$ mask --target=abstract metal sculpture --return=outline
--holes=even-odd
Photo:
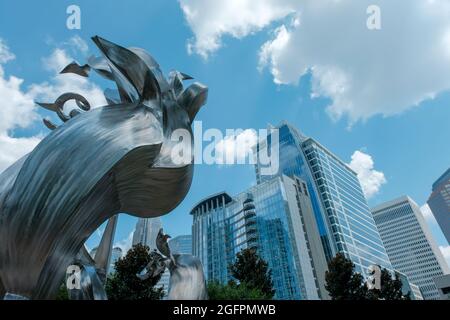
[[[72,263],[71,266],[77,266],[80,271],[79,288],[67,288],[68,294],[70,300],[107,300],[105,288],[107,277],[108,268],[109,268],[114,237],[118,219],[118,215],[116,215],[109,219],[94,257],[90,255],[85,246],[84,245]],[[70,275],[66,273],[66,285],[67,283]]]
[[[94,37],[93,41],[103,54],[103,58],[90,58],[87,65],[79,66],[74,62],[62,71],[88,76],[91,70],[116,83],[118,90],[105,90],[108,106],[91,109],[88,100],[75,93],[64,94],[53,103],[40,105],[55,112],[64,123],[59,127],[48,120],[43,121],[52,131],[33,151],[16,162],[0,175],[0,277],[6,292],[31,299],[48,299],[54,297],[64,277],[66,267],[72,263],[88,237],[105,221],[119,213],[126,213],[140,217],[155,217],[166,214],[175,208],[184,198],[190,187],[193,174],[193,159],[188,163],[178,164],[173,161],[171,155],[172,148],[181,143],[192,145],[193,141],[172,141],[171,136],[176,129],[183,129],[192,136],[191,124],[200,107],[206,103],[208,88],[196,82],[184,90],[181,81],[191,78],[179,72],[171,72],[167,81],[163,75],[156,61],[141,48],[124,48],[99,37]],[[62,105],[70,99],[75,100],[80,110],[73,110],[67,116]]]
[[[167,267],[170,273],[169,287],[167,300],[204,300],[208,299],[205,279],[201,262],[198,258],[188,254],[172,254],[167,242],[168,236],[164,234],[161,228],[156,239],[157,247],[161,254],[156,251],[151,252],[149,264],[136,276],[143,280],[161,275]]]

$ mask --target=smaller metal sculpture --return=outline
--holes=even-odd
[[[171,254],[167,239],[171,237],[163,233],[163,229],[160,229],[156,241],[157,248],[162,254],[155,250],[150,254],[150,261],[146,267],[136,276],[142,280],[155,277],[161,274],[168,268],[170,273],[168,296],[167,300],[204,300],[208,299],[205,279],[201,262],[198,258],[188,254]]]

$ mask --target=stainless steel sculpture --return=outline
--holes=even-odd
[[[109,105],[91,110],[88,100],[75,93],[64,94],[53,103],[40,105],[55,112],[64,123],[58,127],[49,120],[43,121],[52,131],[32,152],[19,160],[0,175],[0,277],[6,292],[32,299],[47,299],[53,297],[64,277],[66,267],[73,261],[87,239],[103,222],[119,213],[126,213],[140,217],[154,217],[166,214],[172,210],[182,201],[189,189],[193,174],[193,164],[175,164],[171,157],[172,148],[181,141],[171,141],[171,133],[177,129],[184,129],[192,135],[191,124],[200,107],[205,104],[207,97],[207,88],[197,82],[183,90],[182,81],[191,78],[179,72],[171,72],[167,81],[163,75],[158,64],[148,53],[138,48],[124,48],[99,37],[94,37],[93,41],[103,54],[103,58],[90,58],[86,66],[79,66],[74,62],[62,71],[88,76],[91,70],[116,83],[117,90],[105,90]],[[80,110],[73,110],[67,115],[63,108],[64,102],[74,98]],[[192,146],[193,140],[180,142]]]
[[[116,215],[109,219],[94,257],[90,255],[85,246],[84,245],[71,265],[79,266],[80,272],[80,279],[79,288],[68,288],[68,295],[71,300],[107,300],[107,295],[105,290],[105,286],[107,278],[107,274],[110,261],[114,237],[118,219],[118,215]],[[66,274],[66,284],[69,279],[70,274]]]
[[[151,252],[151,259],[147,266],[136,276],[143,280],[151,277],[155,277],[163,273],[167,267],[170,273],[168,296],[167,300],[204,300],[208,299],[206,283],[201,262],[198,258],[188,254],[171,254],[167,240],[169,236],[164,234],[161,228],[156,239],[157,247],[160,253],[156,251]]]

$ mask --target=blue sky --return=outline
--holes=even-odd
[[[137,1],[35,1],[0,1],[0,40],[16,58],[0,58],[3,81],[13,76],[24,80],[17,89],[27,97],[50,97],[65,86],[55,78],[54,60],[70,57],[82,63],[88,55],[99,53],[89,39],[92,35],[99,35],[124,46],[138,46],[146,49],[156,58],[165,73],[176,69],[191,75],[209,87],[208,103],[197,116],[205,128],[218,128],[224,132],[228,128],[261,128],[287,120],[306,134],[315,138],[349,164],[352,156],[358,149],[374,162],[374,167],[368,167],[366,173],[382,172],[386,182],[377,187],[368,203],[372,206],[407,193],[421,206],[425,203],[431,191],[431,184],[450,166],[450,150],[448,142],[450,137],[450,81],[444,73],[450,74],[450,60],[430,59],[425,48],[419,48],[420,39],[409,39],[406,28],[410,20],[403,17],[403,27],[391,17],[403,10],[380,0],[381,9],[386,11],[384,28],[374,35],[365,29],[366,12],[359,7],[344,6],[340,18],[323,9],[324,21],[339,24],[322,30],[327,22],[315,28],[308,19],[308,6],[299,1],[280,1],[281,5],[269,0],[260,2],[275,14],[253,19],[261,11],[247,6],[232,8],[235,14],[225,16],[230,9],[221,0],[213,7],[203,1]],[[189,212],[195,203],[210,194],[225,190],[233,196],[256,182],[252,166],[217,166],[197,165],[191,190],[181,205],[162,219],[166,231],[173,236],[190,233],[192,220]],[[41,138],[49,132],[35,115],[46,116],[45,112],[28,107],[29,114],[34,113],[27,121],[2,124],[0,119],[0,135],[18,139],[24,150],[34,143],[29,137]],[[81,9],[81,30],[66,29],[66,7],[76,3]],[[126,239],[134,227],[136,218],[121,215],[115,241]],[[426,24],[416,36],[427,37],[427,30],[434,33],[450,26],[422,19]],[[93,77],[90,83],[82,83],[83,89],[96,95],[95,87],[105,87],[103,80]],[[432,218],[427,217],[440,246],[448,245]],[[361,24],[333,35],[344,27],[340,19],[351,22],[361,18]],[[89,247],[95,246],[100,237],[95,233],[88,242]],[[417,16],[416,3],[412,0],[411,10],[402,11]],[[89,45],[88,51],[72,39],[81,39]],[[233,21],[241,13],[250,19]],[[0,144],[0,151],[6,158],[7,148]],[[359,51],[360,46],[366,46],[367,56]],[[430,8],[431,21],[439,21]],[[397,46],[409,49],[398,53]],[[441,54],[450,57],[450,50]],[[316,42],[322,43],[317,52]],[[436,45],[435,50],[446,50]],[[10,103],[2,100],[1,105]]]

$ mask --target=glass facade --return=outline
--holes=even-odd
[[[190,235],[181,235],[173,238],[169,240],[169,246],[172,254],[192,254],[192,236]]]
[[[450,168],[432,185],[432,192],[427,202],[443,233],[449,243],[450,243]]]
[[[289,199],[294,200],[296,195],[286,189],[283,179],[278,177],[262,183],[232,198],[225,193],[216,195],[204,200],[192,209],[193,220],[193,252],[203,263],[207,279],[225,283],[232,278],[228,271],[228,266],[234,262],[236,254],[243,249],[252,247],[257,248],[258,254],[267,262],[272,273],[276,299],[320,299],[313,272],[313,267],[307,251],[301,249],[292,230],[292,216],[299,215],[298,211],[289,206]],[[299,256],[302,256],[302,264],[299,263]]]
[[[279,168],[277,174],[272,176],[268,175],[261,175],[261,171],[258,165],[255,166],[257,183],[269,180],[275,176],[285,175],[291,177],[295,176],[300,178],[306,183],[314,213],[317,226],[319,230],[324,251],[327,258],[329,261],[335,254],[337,250],[333,247],[333,243],[329,241],[329,233],[328,226],[325,220],[326,218],[314,181],[312,174],[310,170],[306,159],[302,150],[302,143],[307,137],[291,126],[285,123],[276,128],[279,130]],[[266,140],[261,142],[257,146],[257,155],[259,152],[260,148],[266,148],[270,151],[272,136],[269,134]]]
[[[424,299],[439,299],[439,293],[433,280],[435,278],[449,272],[448,268],[440,251],[433,239],[426,223],[417,204],[408,197],[401,197],[401,198],[382,204],[372,209],[372,212],[392,264],[395,269],[407,275],[408,279],[419,287],[423,295]]]
[[[344,163],[327,149],[314,140],[303,135],[287,123],[282,123],[279,127],[279,170],[278,175],[284,174],[291,177],[297,176],[304,180],[307,185],[326,257],[329,259],[338,252],[343,253],[354,262],[357,271],[366,276],[368,266],[375,264],[392,269],[387,255],[356,174]],[[259,183],[273,177],[260,175],[260,169],[257,164],[256,169],[257,180]],[[264,143],[260,144],[257,148],[270,146],[270,136]]]

